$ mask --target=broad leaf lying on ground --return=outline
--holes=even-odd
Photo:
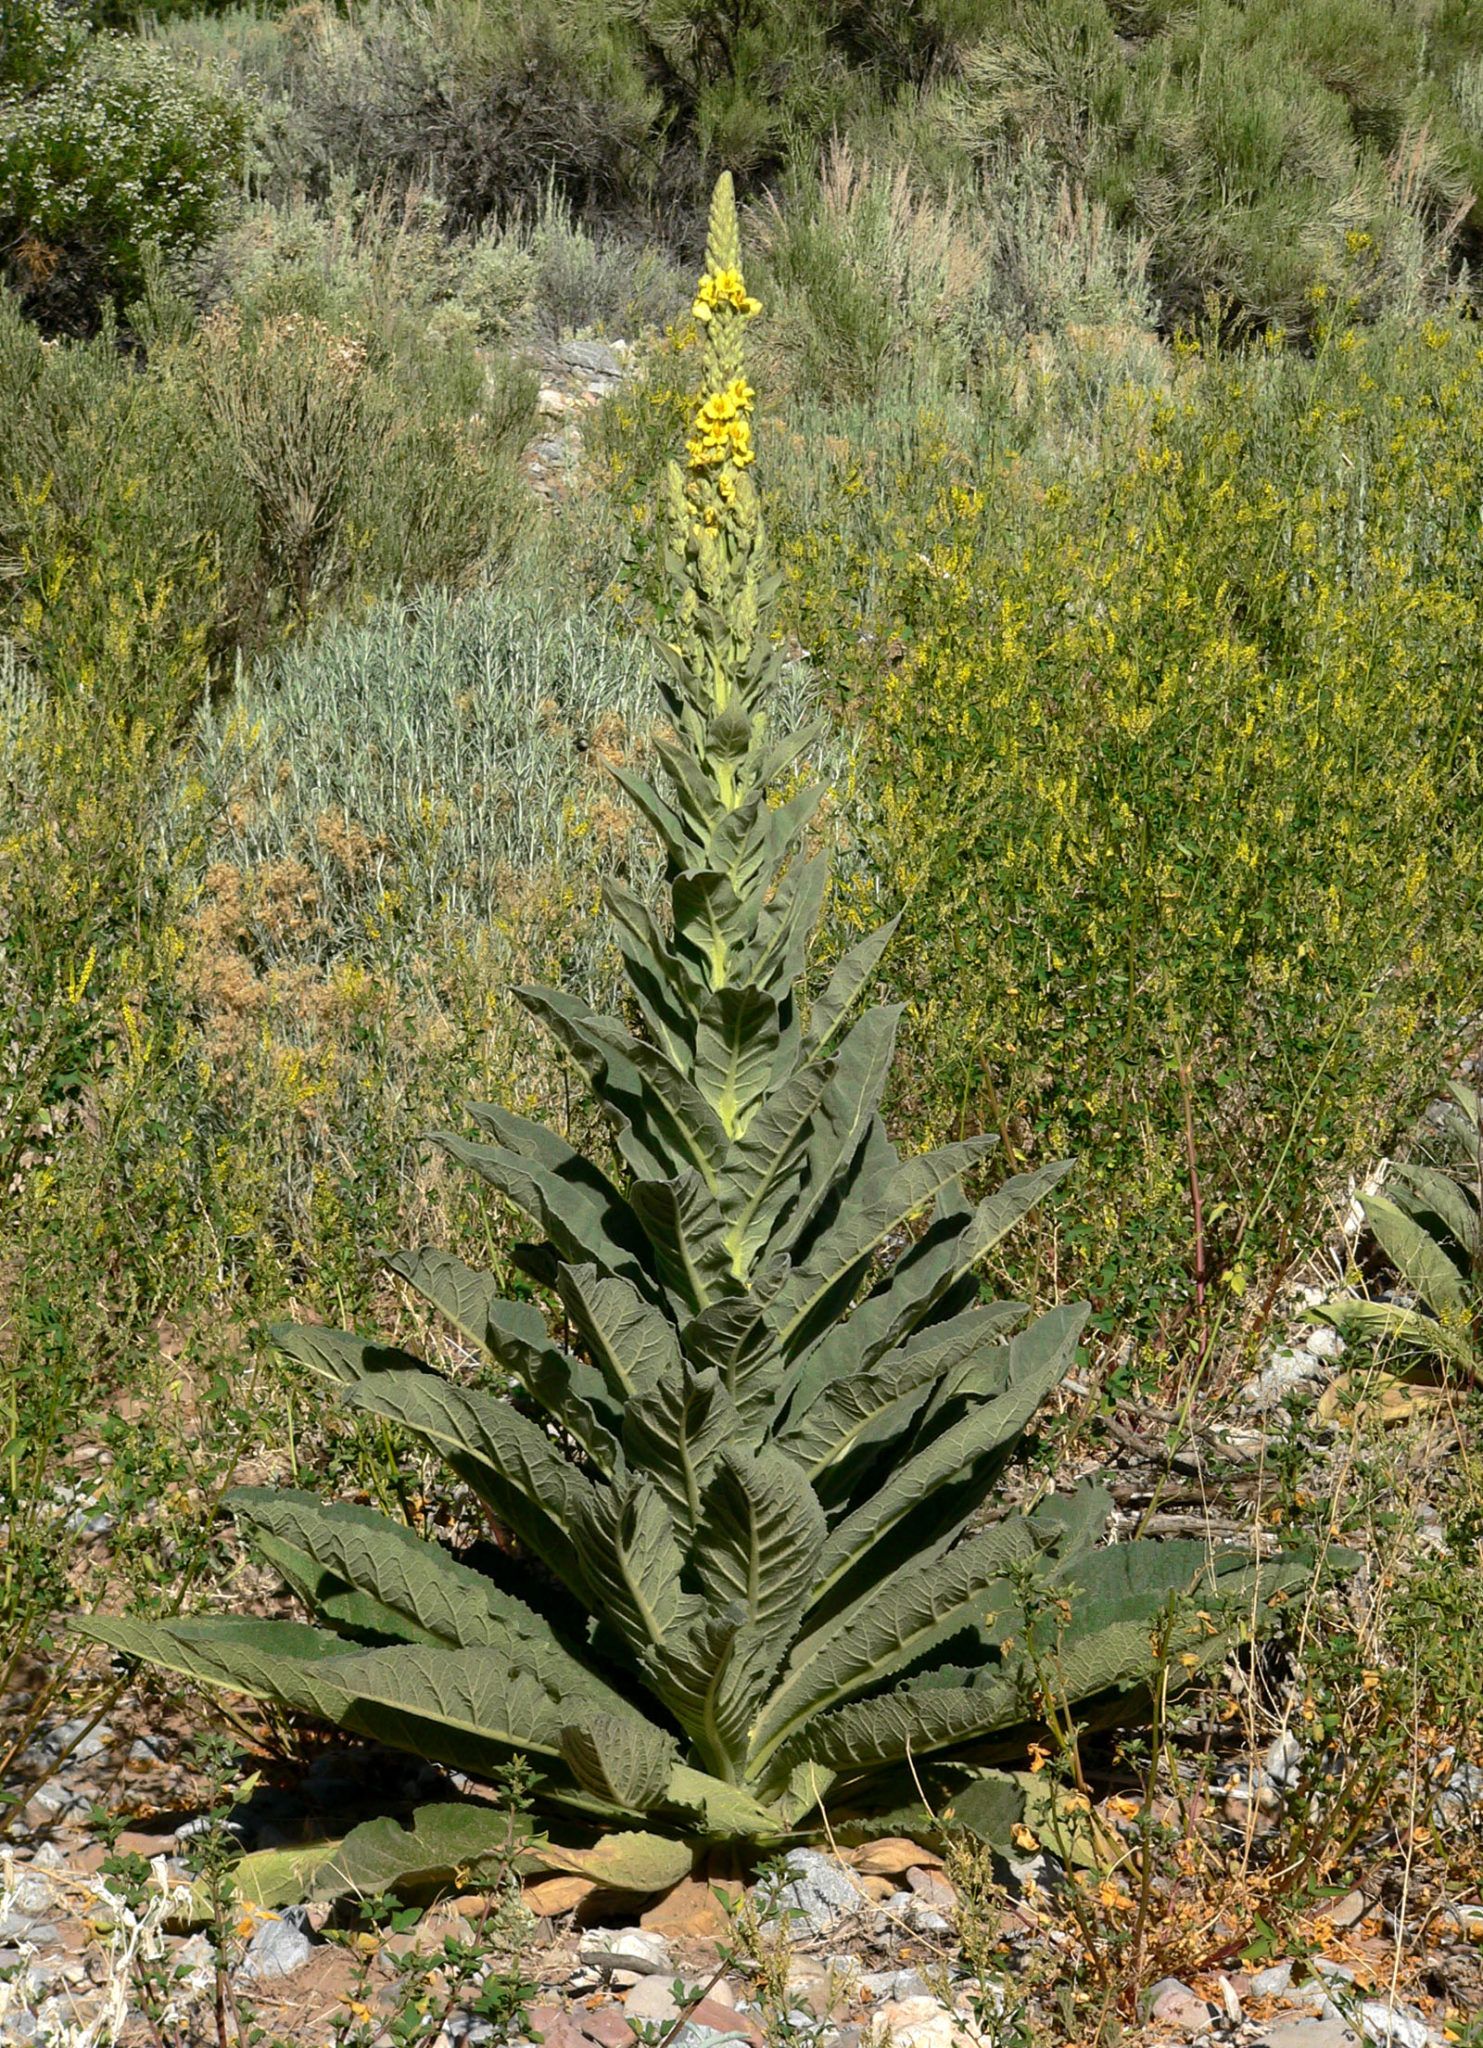
[[[773,801],[806,736],[771,742],[764,707],[781,655],[772,640],[741,334],[757,308],[743,284],[729,181],[718,188],[694,317],[704,330],[707,394],[668,487],[665,790],[621,776],[665,846],[672,921],[666,929],[620,887],[610,891],[639,1031],[548,988],[524,998],[586,1073],[622,1163],[612,1174],[542,1127],[491,1106],[473,1110],[478,1137],[441,1136],[448,1153],[527,1214],[535,1235],[517,1254],[565,1328],[435,1250],[398,1256],[392,1270],[487,1352],[520,1392],[515,1404],[453,1382],[417,1359],[351,1334],[292,1328],[280,1342],[360,1413],[392,1422],[442,1455],[505,1538],[477,1567],[371,1511],[253,1489],[235,1495],[237,1516],[316,1622],[93,1620],[91,1631],[123,1652],[484,1777],[521,1755],[539,1771],[545,1824],[614,1833],[603,1853],[628,1872],[640,1844],[657,1889],[686,1861],[646,1843],[775,1842],[830,1820],[847,1826],[943,1786],[989,1829],[1008,1808],[983,1766],[1021,1756],[1054,1705],[1086,1722],[1133,1714],[1162,1669],[1178,1678],[1216,1658],[1307,1570],[1186,1544],[1106,1543],[1111,1502],[1092,1486],[993,1517],[1000,1477],[1076,1357],[1085,1310],[981,1301],[976,1268],[1065,1170],[1043,1165],[975,1202],[963,1190],[993,1142],[976,1136],[915,1160],[899,1156],[879,1113],[899,1012],[865,1007],[888,932],[862,938],[809,1009],[799,987],[825,884],[825,861],[804,848],[815,792]],[[455,1807],[402,1828],[377,1822],[288,1874],[301,1886],[417,1884],[479,1868],[480,1817]]]
[[[1360,1203],[1368,1229],[1405,1287],[1417,1298],[1417,1306],[1339,1297],[1312,1311],[1313,1319],[1333,1326],[1349,1341],[1384,1346],[1407,1379],[1419,1368],[1453,1365],[1476,1374],[1480,1364],[1479,1333],[1483,1326],[1483,1141],[1478,1094],[1464,1083],[1451,1082],[1422,1158],[1391,1168],[1384,1194],[1362,1195]]]

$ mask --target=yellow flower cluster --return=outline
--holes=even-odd
[[[746,293],[742,272],[732,267],[713,272],[708,271],[700,278],[692,310],[693,317],[703,325],[709,322],[718,306],[728,307],[748,318],[761,311],[760,302]]]
[[[738,470],[754,461],[748,416],[756,393],[744,378],[735,378],[720,391],[712,393],[701,405],[696,413],[686,451],[691,470],[706,471],[729,461]]]

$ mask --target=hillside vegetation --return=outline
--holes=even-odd
[[[381,0],[275,7],[11,0],[0,21],[0,1386],[0,1758],[107,1681],[64,1617],[103,1603],[159,1618],[201,1605],[241,1556],[216,1511],[234,1476],[336,1489],[418,1525],[431,1468],[382,1418],[335,1411],[265,1333],[285,1316],[382,1331],[459,1370],[466,1355],[380,1260],[387,1245],[440,1245],[530,1300],[517,1220],[417,1141],[473,1098],[597,1144],[600,1120],[510,990],[550,982],[635,1022],[603,883],[658,900],[662,864],[609,771],[648,777],[672,735],[649,632],[674,628],[665,469],[693,431],[707,349],[694,291],[712,182],[733,173],[757,316],[749,335],[758,506],[772,552],[777,724],[818,721],[806,848],[834,862],[810,989],[886,918],[900,918],[879,982],[906,1005],[883,1113],[907,1150],[994,1138],[1000,1174],[1075,1158],[1076,1171],[982,1270],[995,1295],[1091,1302],[1075,1384],[1026,1456],[1049,1472],[1131,1399],[1180,1416],[1227,1401],[1272,1350],[1293,1278],[1476,1044],[1483,1003],[1483,329],[1483,16],[1459,0],[522,0]],[[1460,1457],[1438,1563],[1415,1570],[1405,1448],[1376,1438],[1321,1496],[1294,1428],[1260,1511],[1294,1538],[1352,1536],[1389,1593],[1335,1686],[1335,1728],[1413,1727],[1477,1745],[1477,1672],[1442,1646],[1480,1581],[1477,1463]],[[1394,1280],[1374,1242],[1349,1237],[1333,1284]],[[1467,1358],[1477,1325],[1476,1245],[1450,1352]],[[1445,1382],[1464,1450],[1477,1398],[1461,1366]]]

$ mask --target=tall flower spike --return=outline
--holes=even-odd
[[[721,177],[711,207],[706,267],[698,282],[693,311],[703,333],[703,386],[692,417],[684,465],[671,465],[666,490],[667,665],[660,686],[683,743],[659,751],[672,790],[668,800],[635,775],[621,771],[624,786],[664,840],[673,912],[674,956],[665,972],[680,1010],[672,1017],[649,998],[655,982],[634,953],[628,960],[651,1030],[679,1065],[696,1060],[701,1037],[734,1026],[711,1015],[716,993],[729,990],[728,1013],[745,991],[758,1012],[775,1005],[784,1067],[798,1046],[793,989],[822,899],[824,864],[797,857],[818,796],[806,790],[781,809],[770,806],[767,793],[814,735],[801,731],[780,747],[768,746],[765,702],[779,665],[770,625],[775,581],[764,572],[765,534],[753,473],[752,422],[755,394],[746,374],[744,330],[761,307],[745,286],[731,179]],[[611,888],[608,901],[626,934],[641,929],[643,910],[622,888]],[[713,1105],[731,1130],[744,1112],[718,1100]]]
[[[707,1837],[769,1846],[852,1817],[869,1827],[919,1793],[924,1827],[951,1802],[963,1824],[1001,1830],[1020,1809],[1012,1781],[983,1779],[983,1757],[1042,1739],[1047,1660],[1073,1694],[1057,1705],[1067,1724],[1162,1690],[1248,1632],[1264,1601],[1308,1582],[1301,1559],[1257,1565],[1206,1542],[1102,1541],[1112,1500],[1094,1485],[980,1522],[1027,1424],[1073,1364],[1086,1309],[1062,1304],[1028,1323],[1023,1305],[980,1300],[978,1263],[1065,1171],[1045,1164],[972,1203],[961,1183],[993,1141],[973,1136],[912,1159],[900,1155],[879,1112],[899,1011],[864,1007],[891,927],[864,937],[839,961],[803,1025],[797,991],[823,893],[824,859],[803,856],[814,792],[768,800],[809,735],[770,745],[762,710],[776,661],[750,450],[742,339],[750,314],[729,183],[721,182],[698,296],[708,372],[685,465],[670,475],[668,698],[678,736],[658,750],[669,791],[617,770],[666,848],[673,925],[625,890],[609,891],[643,1033],[556,988],[519,993],[584,1067],[616,1139],[613,1171],[499,1104],[474,1108],[479,1138],[441,1133],[444,1148],[525,1213],[535,1231],[512,1255],[561,1312],[503,1296],[500,1279],[432,1249],[395,1254],[387,1264],[523,1390],[518,1406],[369,1339],[316,1326],[280,1333],[289,1354],[338,1383],[352,1411],[408,1430],[443,1457],[511,1540],[486,1571],[374,1511],[289,1490],[242,1489],[233,1502],[264,1556],[309,1603],[319,1625],[230,1617],[92,1620],[98,1639],[208,1683],[251,1693],[485,1778],[531,1758],[545,1809],[603,1832],[587,1867],[621,1891],[651,1892],[679,1879]],[[508,1816],[476,1800],[422,1810],[413,1836],[379,1821],[333,1845],[334,1883],[380,1890],[402,1872],[454,1882],[509,1864]],[[672,1841],[628,1829],[651,1816]]]

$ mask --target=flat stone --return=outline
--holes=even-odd
[[[1291,1960],[1284,1960],[1257,1971],[1251,1979],[1250,1991],[1254,1998],[1280,1998],[1290,1989],[1293,1976],[1293,1964]]]
[[[541,2036],[542,2048],[591,2048],[590,2040],[575,2015],[557,2011],[547,2024],[537,2024],[535,2010],[531,2010],[532,2027]]]
[[[625,1994],[623,2004],[625,2016],[632,2021],[670,2023],[678,2018],[680,2009],[669,1982],[657,1973],[640,1978]]]
[[[889,2040],[893,2048],[968,2048],[974,2038],[972,2028],[930,1995],[887,2002],[872,2013],[868,2024],[867,2039],[879,2048]]]
[[[1341,2020],[1314,2017],[1278,2023],[1265,2029],[1258,2037],[1258,2048],[1359,2048],[1360,2036]]]
[[[1335,1902],[1328,1910],[1326,1916],[1332,1926],[1338,1930],[1346,1930],[1358,1924],[1368,1911],[1368,1903],[1363,1892],[1356,1888]]]
[[[1189,2035],[1207,2032],[1213,2016],[1211,2007],[1178,1979],[1164,1979],[1155,1984],[1151,1993],[1150,2015],[1156,2024]]]
[[[627,2000],[623,2011],[615,2007],[603,2007],[582,2013],[580,2022],[583,2032],[601,2048],[630,2048],[635,2038],[626,2014]],[[630,1998],[645,1986],[657,1986],[667,1989],[659,1976],[642,1979],[630,1994]]]
[[[950,1912],[957,1905],[957,1895],[953,1886],[939,1871],[913,1865],[906,1873],[907,1887],[924,1903],[942,1912]]]
[[[709,1996],[693,2009],[676,2039],[678,2041],[693,2028],[699,2036],[714,2037],[741,2034],[761,2048],[765,2037],[760,2024],[752,2014],[743,2014]],[[704,2048],[704,2044],[698,2041],[691,2044],[691,2048]]]
[[[612,381],[620,379],[624,369],[623,360],[611,344],[600,340],[578,340],[564,343],[557,351],[560,361],[573,372]]]
[[[578,1949],[579,1962],[609,1975],[622,1972],[632,1973],[633,1978],[667,1970],[671,1967],[669,1943],[662,1934],[637,1926],[616,1930],[596,1929],[584,1935]]]

